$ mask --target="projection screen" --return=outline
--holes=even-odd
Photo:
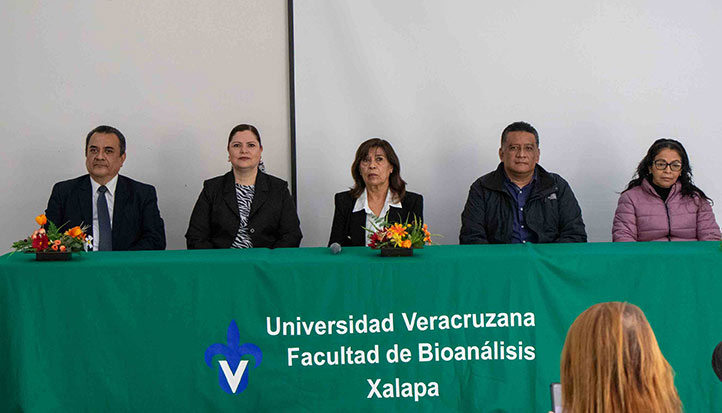
[[[309,0],[293,2],[296,136],[298,207],[306,246],[326,245],[333,215],[333,195],[352,186],[350,167],[357,146],[369,137],[383,137],[391,142],[400,158],[407,189],[424,195],[425,219],[442,244],[457,244],[461,214],[472,181],[497,167],[500,133],[507,124],[521,119],[532,123],[540,133],[541,165],[567,178],[581,206],[590,241],[609,241],[616,201],[651,143],[658,137],[676,137],[688,148],[696,184],[715,200],[722,200],[721,169],[714,143],[722,122],[717,98],[722,90],[722,65],[716,39],[722,38],[722,5],[704,1],[639,3],[618,1],[589,3],[564,0],[553,2],[525,1],[497,2],[422,0],[383,1]],[[722,211],[718,205],[714,207],[717,217]]]

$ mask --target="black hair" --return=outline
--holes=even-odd
[[[687,153],[682,144],[677,140],[665,138],[660,138],[655,141],[648,150],[646,155],[640,162],[636,170],[636,173],[623,192],[625,192],[637,186],[641,185],[644,180],[652,182],[652,175],[651,170],[655,158],[660,151],[664,149],[668,149],[676,151],[681,158],[682,166],[678,180],[681,184],[681,191],[682,195],[691,197],[696,195],[711,202],[713,201],[699,188],[693,184],[692,177],[692,170]]]
[[[100,125],[95,128],[88,133],[86,139],[85,146],[85,150],[86,154],[89,144],[90,138],[94,133],[109,134],[114,134],[119,140],[120,151],[120,155],[124,154],[126,150],[126,140],[123,134],[117,129],[111,126],[104,125]]]
[[[255,126],[248,124],[239,124],[232,129],[229,135],[228,140],[228,145],[229,145],[234,135],[239,132],[246,131],[251,131],[256,137],[258,142],[262,147],[260,134],[258,130]]]
[[[503,146],[507,138],[508,132],[515,132],[519,131],[533,134],[535,138],[537,146],[539,146],[539,136],[537,130],[530,124],[526,122],[522,121],[517,121],[507,126],[503,131],[501,135],[501,146]]]
[[[715,348],[713,352],[712,363],[713,369],[718,378],[722,381],[722,342],[720,342]]]

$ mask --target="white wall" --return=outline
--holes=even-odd
[[[638,5],[616,0],[595,4],[568,0],[551,3],[522,0],[504,3],[415,0],[396,1],[296,0],[297,94],[300,213],[305,246],[326,245],[333,209],[333,193],[351,186],[349,169],[356,146],[371,135],[390,138],[400,156],[409,189],[425,195],[426,217],[434,231],[445,235],[441,243],[457,243],[460,212],[471,181],[496,166],[499,133],[507,123],[521,119],[531,121],[541,132],[542,165],[567,177],[580,200],[591,241],[607,241],[617,195],[652,140],[660,136],[679,137],[690,151],[697,183],[716,201],[716,215],[722,214],[722,172],[715,148],[722,125],[717,98],[722,90],[722,62],[717,50],[722,4],[697,0],[684,3],[665,1]],[[103,122],[120,128],[128,138],[128,159],[120,173],[156,185],[170,249],[183,248],[187,221],[203,180],[229,170],[224,144],[231,127],[240,122],[255,123],[261,130],[268,172],[285,179],[290,178],[287,24],[286,0],[221,0],[205,4],[184,0],[101,2],[82,0],[63,5],[13,0],[4,2],[0,16],[0,87],[0,138],[4,144],[0,156],[0,252],[35,229],[34,216],[44,211],[53,183],[84,174],[83,142],[86,132]]]
[[[599,2],[519,0],[504,2],[421,0],[308,0],[295,2],[297,142],[299,211],[304,231],[303,245],[326,245],[333,213],[333,193],[352,186],[350,168],[357,145],[372,136],[388,138],[401,158],[402,176],[409,184],[408,189],[425,195],[425,218],[433,232],[445,235],[437,241],[446,244],[458,243],[460,216],[471,182],[497,167],[500,132],[507,124],[519,120],[529,121],[540,131],[541,165],[567,178],[580,202],[590,241],[609,241],[617,198],[652,142],[659,137],[676,137],[688,148],[697,184],[716,201],[715,214],[722,219],[722,163],[716,150],[722,125],[719,100],[722,89],[722,60],[717,39],[722,38],[722,3],[702,1],[633,2],[618,0]]]
[[[13,0],[3,2],[0,18],[0,54],[3,62],[0,66],[0,137],[3,149],[0,153],[0,251],[8,251],[10,244],[35,230],[34,216],[44,211],[53,183],[84,174],[84,139],[88,131],[101,123],[118,127],[128,139],[127,159],[120,173],[156,186],[170,249],[186,248],[184,235],[192,208],[201,188],[202,180],[230,171],[225,144],[230,129],[238,123],[253,123],[260,129],[268,173],[290,180],[290,153],[288,75],[287,14],[285,0],[218,0],[208,3],[187,0],[42,2]]]

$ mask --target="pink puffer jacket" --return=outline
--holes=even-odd
[[[644,180],[642,184],[625,192],[620,196],[614,218],[612,233],[614,241],[671,241],[720,240],[720,228],[717,224],[709,202],[696,196],[690,197],[681,195],[681,185],[679,181],[673,186],[665,203],[648,181]]]

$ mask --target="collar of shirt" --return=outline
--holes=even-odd
[[[116,175],[107,183],[105,185],[107,189],[106,195],[110,196],[109,200],[114,199],[114,193],[117,185],[118,175]],[[94,194],[94,198],[97,198],[96,194],[101,185],[98,183],[91,177],[91,183],[92,193]]]
[[[357,199],[355,203],[353,211],[354,213],[363,210],[365,210],[367,214],[375,215],[371,209],[368,204],[368,197],[366,188],[362,193]],[[384,205],[380,214],[379,217],[384,217],[388,211],[389,207],[401,208],[402,206],[400,202],[393,202],[396,197],[392,191],[388,190]]]
[[[531,181],[526,185],[522,188],[521,188],[511,181],[504,171],[504,182],[507,187],[508,188],[517,190],[514,192],[519,192],[520,190],[531,189],[536,181],[537,179],[537,172],[536,168],[535,168]]]
[[[98,217],[97,202],[99,195],[98,189],[102,186],[90,177],[92,193],[92,206],[93,216],[92,220],[93,246],[93,250],[97,251],[99,247],[99,237],[96,235],[100,232]],[[110,221],[112,230],[114,205],[114,195],[116,188],[118,179],[118,175],[115,175],[109,182],[105,184],[107,190],[105,194],[107,203]]]

